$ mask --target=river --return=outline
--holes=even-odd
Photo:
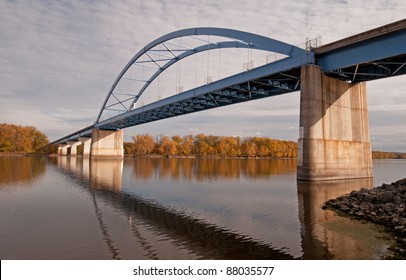
[[[390,255],[389,247],[391,242],[378,226],[346,218],[319,207],[327,200],[362,187],[370,188],[385,183],[390,183],[404,177],[406,168],[406,160],[374,160],[374,179],[353,180],[313,183],[296,181],[296,160],[280,159],[234,159],[156,158],[94,159],[78,157],[49,157],[3,156],[0,160],[0,259],[237,259],[379,259]]]

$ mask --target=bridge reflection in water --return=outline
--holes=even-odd
[[[219,196],[238,200],[238,205],[242,210],[257,207],[243,202],[244,198],[239,198],[239,187],[235,186],[235,193],[222,194],[221,185],[241,181],[249,185],[251,180],[266,179],[270,184],[269,188],[278,183],[278,177],[291,178],[296,182],[295,175],[296,162],[289,160],[188,159],[141,158],[137,159],[98,159],[57,157],[57,164],[83,188],[92,194],[95,211],[104,240],[113,259],[129,258],[125,251],[134,246],[144,254],[135,258],[164,258],[168,259],[185,258],[226,259],[362,259],[379,258],[386,246],[375,233],[372,226],[338,216],[329,210],[323,210],[319,207],[327,200],[363,187],[372,188],[372,179],[329,182],[298,182],[296,191],[290,196],[281,197],[297,214],[284,224],[280,224],[281,217],[275,219],[275,225],[267,228],[267,224],[257,225],[258,219],[273,224],[273,216],[268,213],[259,213],[254,210],[245,218],[227,201],[219,210],[220,214],[209,210],[202,215],[195,213],[201,205],[187,209],[181,203],[179,209],[162,201],[160,197],[153,199],[144,193],[143,188],[155,188],[171,192],[178,189],[165,186],[166,182],[174,182],[184,188],[183,180],[188,183],[187,188],[194,188],[193,184],[199,184],[200,198],[205,199],[203,188],[209,181],[219,188]],[[114,233],[116,225],[114,221],[104,219],[106,215],[101,205],[107,205],[118,213],[126,215],[127,227],[124,231],[131,233],[131,238],[121,238],[120,234]],[[293,235],[287,246],[285,240],[277,240],[285,235]],[[287,192],[292,187],[282,186]],[[273,201],[269,201],[269,207],[273,207]],[[258,200],[258,204],[268,203]],[[158,240],[168,242],[163,245]],[[257,190],[252,189],[254,197]],[[208,209],[214,205],[205,205]],[[176,192],[170,198],[176,197]]]

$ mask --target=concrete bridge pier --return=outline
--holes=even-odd
[[[84,137],[80,137],[79,140],[83,145],[83,157],[88,157],[90,156],[91,146],[91,138]]]
[[[92,131],[92,136],[90,154],[91,157],[124,157],[123,140],[123,130],[112,131],[108,130],[101,130],[94,127]]]
[[[67,144],[70,145],[71,149],[70,150],[70,155],[72,156],[76,156],[77,154],[77,146],[81,145],[82,143],[79,141],[68,141]]]
[[[58,150],[58,154],[60,155],[64,155],[64,156],[68,155],[68,148],[72,147],[68,144],[61,144],[60,146],[59,144]]]
[[[315,65],[307,65],[302,67],[301,74],[301,92],[298,164],[297,179],[309,181],[360,178],[368,178],[373,176],[372,165],[372,157],[370,141],[368,118],[368,112],[365,82],[359,83],[349,83],[329,77],[322,73],[319,67]]]

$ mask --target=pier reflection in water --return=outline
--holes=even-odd
[[[378,258],[383,255],[387,246],[372,226],[340,217],[328,210],[322,210],[321,205],[327,200],[363,187],[372,188],[372,180],[358,180],[321,183],[295,182],[296,161],[292,160],[200,159],[178,159],[146,158],[118,160],[93,160],[77,158],[57,157],[58,165],[75,177],[81,177],[78,184],[92,194],[95,211],[105,244],[110,253],[110,258],[203,258],[226,259],[291,259],[295,258],[314,259],[361,259]],[[115,217],[124,215],[128,227],[117,230],[118,220],[106,219],[105,206],[114,209]]]
[[[369,178],[364,179],[359,179],[332,181],[326,182],[310,182],[298,181],[299,218],[301,225],[301,234],[304,259],[377,259],[387,254],[388,244],[383,240],[384,234],[376,230],[376,226],[370,224],[340,216],[329,210],[323,210],[321,207],[326,201],[362,188],[367,188],[369,189],[373,187],[373,180]]]

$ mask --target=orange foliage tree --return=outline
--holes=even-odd
[[[134,147],[133,147],[135,155],[141,155],[143,156],[151,154],[154,150],[155,146],[155,141],[153,137],[150,135],[146,134],[144,135],[137,135],[133,137],[134,145]]]
[[[35,127],[29,126],[21,126],[10,124],[2,123],[0,126],[0,152],[21,153],[29,153],[37,151],[41,148],[48,144],[48,139],[46,135],[39,131]]]
[[[147,134],[143,135],[137,135],[133,137],[134,143],[133,147],[135,155],[147,155],[152,153],[165,156],[196,156],[203,157],[207,156],[226,157],[278,157],[295,158],[297,155],[297,142],[278,140],[264,137],[250,137],[241,139],[240,137],[222,136],[199,134],[195,136],[189,135],[182,137],[178,135],[172,137],[166,136],[159,136],[156,140],[150,135]]]

